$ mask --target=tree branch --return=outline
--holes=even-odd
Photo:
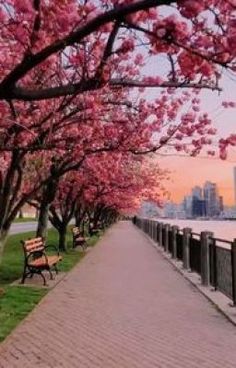
[[[102,86],[102,82],[98,80],[92,79],[91,80],[82,82],[77,84],[71,84],[71,83],[57,87],[48,88],[40,90],[35,90],[25,89],[20,87],[16,87],[6,92],[8,100],[16,99],[26,101],[32,101],[50,99],[60,97],[66,95],[71,95],[83,93],[90,90],[94,90],[98,89]],[[179,81],[179,82],[168,81],[157,84],[137,80],[127,79],[111,79],[109,83],[111,86],[118,87],[156,88],[166,88],[170,87],[177,88],[188,88],[207,89],[221,91],[221,88],[214,84],[210,85],[206,83],[202,82],[191,82],[193,83],[183,82]],[[0,97],[1,100],[1,94]]]
[[[15,84],[31,70],[44,61],[52,55],[74,44],[82,41],[83,39],[99,29],[103,25],[115,20],[119,20],[128,15],[141,10],[146,10],[152,7],[163,5],[169,5],[175,1],[172,0],[143,0],[126,5],[117,6],[113,9],[99,15],[80,28],[61,39],[46,47],[36,54],[30,55],[25,55],[21,63],[16,66],[0,84],[0,99],[5,99],[5,96],[7,89],[12,89]]]

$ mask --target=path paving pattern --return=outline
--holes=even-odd
[[[110,229],[102,240],[63,281],[57,285],[31,314],[0,347],[0,368],[7,368],[52,368],[222,368],[236,368],[236,328],[229,322],[166,261],[156,250],[145,236],[130,223],[121,221]]]

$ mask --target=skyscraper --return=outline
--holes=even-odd
[[[195,186],[192,190],[192,196],[195,197],[200,200],[201,198],[202,200],[202,188],[198,186]]]
[[[218,193],[218,189],[215,183],[213,183],[208,181],[204,184],[203,191],[204,195],[204,199],[206,203],[206,216],[212,217],[217,216],[220,214],[220,202]]]
[[[206,216],[206,203],[204,199],[203,201],[202,194],[202,188],[198,186],[195,186],[192,190],[192,217],[201,217]]]

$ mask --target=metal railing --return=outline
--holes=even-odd
[[[199,233],[192,232],[189,228],[180,229],[176,226],[160,222],[156,220],[146,219],[135,217],[133,221],[135,225],[144,231],[148,235],[161,247],[167,252],[171,254],[172,258],[177,260],[183,262],[183,267],[200,275],[202,284],[206,286],[213,286],[214,290],[217,290],[221,292],[233,301],[233,305],[236,306],[236,239],[232,241],[214,237],[214,234],[206,231]]]

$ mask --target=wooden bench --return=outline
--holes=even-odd
[[[77,246],[81,246],[83,250],[84,251],[85,251],[88,245],[87,242],[87,238],[86,238],[82,235],[80,229],[76,226],[72,228],[73,240],[73,248],[76,248]]]
[[[38,237],[39,238],[35,238],[21,242],[23,246],[24,254],[25,258],[24,263],[24,269],[22,278],[21,283],[24,284],[26,278],[28,277],[32,278],[34,274],[39,274],[43,279],[45,286],[46,284],[46,280],[43,271],[46,270],[50,273],[50,279],[54,279],[53,278],[52,270],[55,270],[56,274],[58,273],[57,265],[59,261],[63,258],[60,255],[58,250],[55,246],[51,245],[46,246],[42,238]],[[54,250],[55,254],[47,254],[46,250],[50,248]]]
[[[93,223],[90,223],[90,233],[91,235],[95,235],[99,234],[99,233],[101,230],[100,226],[99,228],[99,224],[98,222],[97,225],[98,227],[95,228]]]

